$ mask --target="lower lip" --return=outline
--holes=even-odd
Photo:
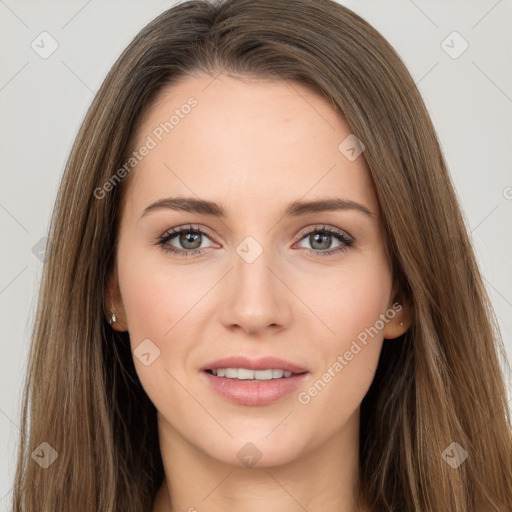
[[[293,392],[302,384],[307,377],[308,372],[291,376],[287,378],[274,379],[264,381],[242,380],[215,376],[205,371],[201,371],[210,387],[219,394],[230,401],[240,405],[255,406],[262,406],[272,403]]]

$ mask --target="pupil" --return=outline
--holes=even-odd
[[[194,249],[198,248],[201,244],[196,244],[199,239],[201,235],[200,233],[186,233],[181,235],[181,240],[180,241],[183,246],[187,249]],[[192,246],[188,246],[189,243],[192,243]],[[196,242],[195,244],[194,246],[194,242]]]
[[[326,234],[317,233],[313,235],[313,243],[311,244],[314,248],[314,244],[318,241],[318,238],[323,238],[323,243],[319,244],[321,246],[316,248],[323,249],[328,249],[330,244],[329,239],[331,235],[327,234]]]

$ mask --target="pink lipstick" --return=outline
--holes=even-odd
[[[254,406],[261,406],[275,402],[296,390],[307,378],[309,371],[305,368],[294,363],[278,358],[270,356],[254,359],[243,356],[232,356],[207,363],[201,368],[201,372],[210,388],[227,400],[241,405]]]

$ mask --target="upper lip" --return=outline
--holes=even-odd
[[[271,356],[266,356],[255,359],[248,358],[247,356],[232,356],[220,359],[211,362],[203,366],[200,370],[212,370],[222,368],[241,368],[253,370],[280,369],[294,373],[303,373],[308,371],[307,369],[285,360]]]

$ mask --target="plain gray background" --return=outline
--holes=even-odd
[[[174,3],[170,1],[28,1],[0,0],[0,49],[1,53],[0,96],[1,185],[0,194],[1,255],[0,294],[1,329],[0,388],[0,510],[8,510],[19,430],[19,405],[42,267],[40,257],[41,239],[46,235],[56,193],[68,153],[86,110],[110,67],[135,34],[148,22]],[[418,85],[437,129],[484,278],[498,317],[509,359],[512,360],[512,84],[512,36],[507,21],[512,19],[512,2],[503,0],[475,1],[366,0],[342,2],[373,24],[391,43],[402,57]],[[40,55],[54,44],[59,46],[50,56]]]

